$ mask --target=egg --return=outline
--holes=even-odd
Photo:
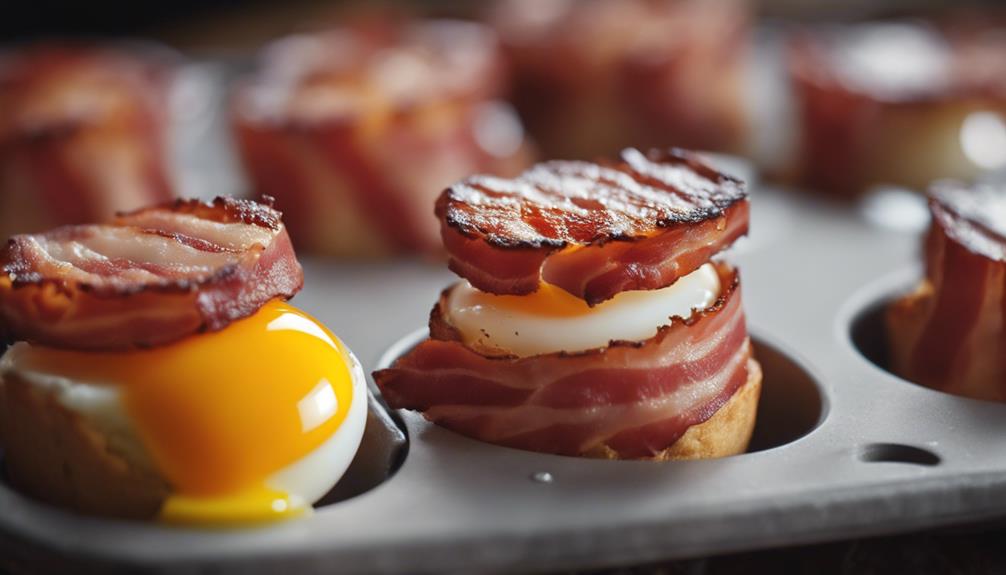
[[[478,290],[466,281],[456,285],[449,294],[445,310],[448,323],[458,330],[466,346],[489,353],[511,354],[523,357],[562,351],[575,352],[606,346],[611,340],[640,341],[653,337],[661,326],[669,324],[675,318],[688,318],[693,311],[711,306],[719,297],[721,286],[715,267],[708,262],[664,289],[621,292],[609,300],[591,307],[583,300],[553,285],[542,282],[537,291],[527,295],[496,295]]]
[[[0,374],[12,371],[34,385],[45,387],[62,405],[82,415],[103,434],[110,448],[127,456],[134,465],[147,466],[165,480],[171,491],[159,514],[167,522],[206,525],[252,523],[304,515],[333,486],[348,467],[360,443],[366,420],[366,379],[359,362],[339,339],[313,318],[284,302],[272,301],[250,317],[235,322],[221,331],[196,335],[167,346],[127,352],[85,352],[53,349],[18,342],[0,361]]]

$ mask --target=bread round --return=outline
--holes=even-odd
[[[61,507],[92,515],[133,519],[150,518],[157,514],[170,490],[163,479],[130,459],[128,455],[110,450],[106,438],[81,415],[68,409],[43,387],[35,385],[8,372],[0,382],[0,443],[5,451],[5,467],[7,478],[21,492]]]
[[[740,454],[746,451],[754,429],[762,382],[762,371],[759,363],[752,358],[748,360],[748,378],[744,385],[710,418],[702,423],[691,426],[674,444],[648,459],[659,461],[716,458]],[[618,459],[617,453],[605,446],[600,450],[586,454],[591,457],[610,459]]]

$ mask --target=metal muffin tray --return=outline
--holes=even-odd
[[[882,304],[918,280],[918,235],[875,224],[886,220],[879,201],[867,218],[859,208],[828,204],[813,197],[762,187],[752,190],[752,234],[729,257],[740,266],[748,323],[765,373],[763,398],[751,453],[717,460],[664,462],[590,460],[531,453],[481,443],[433,426],[414,413],[384,414],[376,399],[361,461],[312,517],[276,525],[234,530],[183,529],[156,524],[87,518],[55,509],[0,485],[0,556],[32,568],[85,572],[280,573],[357,573],[531,572],[637,563],[910,530],[1006,516],[1006,406],[953,397],[900,380],[874,363],[883,361]],[[371,370],[382,367],[425,336],[422,327],[441,288],[456,279],[437,263],[345,264],[307,260],[307,289],[294,301],[333,328]],[[404,426],[408,447],[396,427]]]

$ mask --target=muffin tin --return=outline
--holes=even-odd
[[[588,460],[532,453],[479,443],[426,423],[417,413],[387,413],[374,398],[366,445],[353,469],[310,518],[277,525],[236,530],[199,530],[80,517],[37,503],[0,484],[0,556],[29,567],[101,572],[323,573],[332,571],[369,573],[522,572],[618,565],[888,533],[1006,516],[1006,406],[953,397],[899,379],[883,370],[882,303],[910,287],[918,277],[918,235],[882,226],[885,217],[768,187],[752,190],[752,233],[729,256],[740,266],[749,325],[765,375],[763,397],[751,453],[719,460],[666,462]],[[384,366],[425,336],[423,325],[439,291],[455,278],[440,265],[414,262],[346,264],[307,260],[307,287],[295,302],[335,330],[371,370]]]

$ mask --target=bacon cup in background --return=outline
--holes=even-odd
[[[174,61],[169,52],[148,46],[127,52],[125,48],[73,45],[37,45],[0,53],[0,237],[43,230],[53,226],[89,222],[111,217],[116,211],[134,209],[150,203],[167,200],[173,195],[167,168],[166,118],[167,92],[172,81]]]
[[[478,440],[521,449],[565,455],[626,459],[671,459],[717,457],[744,452],[751,436],[761,385],[761,370],[752,353],[745,322],[738,272],[727,263],[711,259],[748,231],[749,206],[743,183],[716,171],[692,153],[677,150],[642,152],[627,148],[618,160],[601,162],[555,161],[539,164],[515,179],[476,175],[445,190],[435,205],[451,267],[464,280],[446,289],[430,315],[430,337],[373,377],[391,407],[421,411],[428,420]]]
[[[439,192],[452,182],[475,171],[512,176],[529,164],[529,151],[520,122],[512,108],[497,99],[506,78],[495,34],[479,24],[447,20],[385,20],[284,39],[265,49],[258,74],[239,85],[232,99],[232,117],[243,162],[255,192],[274,196],[287,217],[293,239],[300,249],[340,256],[359,257],[439,251],[437,222],[428,209]]]
[[[908,21],[835,26],[796,34],[788,44],[788,68],[798,111],[799,146],[787,170],[789,178],[803,186],[839,196],[854,197],[876,184],[925,190],[932,181],[942,178],[972,179],[985,172],[1006,167],[1006,26],[962,21],[939,25],[922,22]]]
[[[632,0],[613,2],[602,0],[503,0],[495,4],[490,19],[499,32],[514,73],[513,98],[532,135],[548,158],[586,159],[616,155],[624,146],[658,147],[675,146],[711,150],[737,150],[744,147],[747,132],[743,80],[748,50],[749,17],[745,3],[732,0]]]
[[[304,277],[279,213],[266,204],[220,197],[212,203],[180,200],[118,216],[109,223],[60,227],[41,234],[14,236],[0,252],[0,336],[12,344],[0,359],[0,445],[4,449],[6,478],[22,492],[71,510],[94,515],[210,525],[257,523],[303,515],[340,479],[361,442],[367,411],[366,376],[349,350],[321,324],[284,301],[300,290]]]
[[[909,380],[938,390],[979,399],[1006,401],[1006,248],[1006,186],[979,185],[971,188],[959,183],[941,182],[933,187],[929,197],[932,225],[925,242],[925,276],[914,292],[892,303],[886,311],[891,365],[894,372]]]

